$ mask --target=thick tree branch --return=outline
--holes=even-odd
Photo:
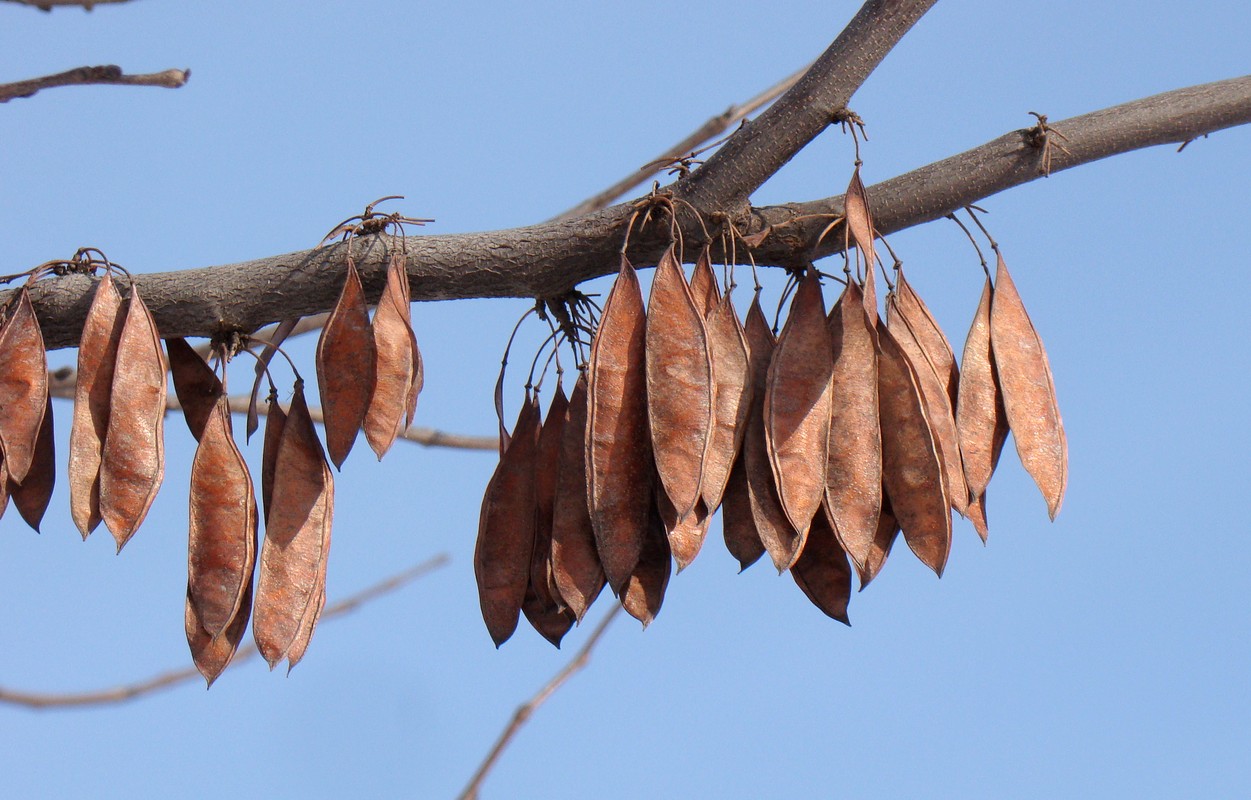
[[[44,89],[72,85],[97,85],[102,84],[178,88],[186,84],[190,76],[190,70],[169,69],[159,73],[143,74],[125,74],[120,67],[113,65],[80,67],[56,74],[0,85],[0,104],[16,98],[29,97]]]

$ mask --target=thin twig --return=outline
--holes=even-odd
[[[91,11],[95,5],[117,4],[126,2],[130,0],[3,0],[7,2],[33,7],[46,12],[51,11],[53,7],[81,7],[87,11]]]
[[[476,800],[481,785],[504,751],[532,714],[573,676],[587,665],[591,653],[622,608],[621,604],[614,604],[609,612],[604,616],[575,656],[558,672],[528,701],[519,707],[472,778],[459,796],[459,800]]]
[[[107,689],[77,693],[38,693],[0,688],[0,702],[38,709],[78,707],[113,704],[131,700],[199,678],[201,673],[194,667],[160,673],[146,680]],[[321,617],[323,621],[344,615],[377,598],[392,592],[448,564],[450,560],[446,554],[440,554],[326,607]],[[239,650],[227,668],[231,669],[254,657],[258,652],[256,646],[250,643]]]
[[[153,86],[167,88],[178,88],[186,84],[191,74],[189,69],[169,69],[158,73],[142,74],[126,74],[116,65],[80,67],[56,74],[0,85],[0,104],[15,98],[29,97],[44,89],[72,85],[114,85]]]

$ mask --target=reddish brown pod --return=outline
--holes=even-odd
[[[722,514],[723,537],[728,551],[739,562],[740,572],[755,563],[765,552],[752,512],[746,468],[743,459],[739,457],[731,471],[721,508]]]
[[[556,581],[553,566],[553,523],[563,435],[569,402],[559,381],[539,434],[535,463],[535,509],[536,517],[528,588],[522,604],[522,611],[535,630],[556,647],[575,622],[575,615],[565,604]]]
[[[412,422],[423,381],[423,367],[415,336],[411,327],[409,286],[403,254],[394,254],[390,260],[385,289],[379,301],[372,325],[374,342],[376,381],[364,420],[366,439],[380,460],[395,440]]]
[[[9,481],[8,493],[20,514],[30,527],[38,532],[41,522],[50,502],[55,483],[55,446],[52,404],[49,396],[37,436],[31,464],[24,480],[19,484]],[[0,515],[4,511],[0,505]]]
[[[732,468],[738,457],[746,430],[747,417],[754,390],[744,330],[735,310],[729,292],[708,311],[706,322],[709,349],[713,366],[713,423],[701,487],[704,507],[711,513],[721,505]]]
[[[0,435],[10,480],[19,484],[24,480],[35,458],[36,447],[48,397],[46,352],[38,321],[35,316],[27,288],[23,287],[18,291],[16,302],[8,309],[6,318],[0,328],[0,410]]]
[[[646,627],[653,621],[660,611],[671,572],[671,555],[664,525],[658,508],[653,506],[639,558],[621,593],[621,602],[626,611]]]
[[[715,275],[712,269],[709,248],[705,246],[697,258],[690,282],[690,290],[697,309],[702,317],[707,318],[720,301],[720,293]]]
[[[210,687],[231,662],[243,638],[252,607],[253,589],[252,582],[249,578],[239,609],[224,631],[216,637],[210,636],[201,625],[193,604],[188,600],[185,605],[184,617],[185,631],[194,664]]]
[[[277,393],[272,387],[267,401],[266,424],[262,448],[262,475],[261,479],[262,505],[265,522],[268,526],[269,512],[272,503],[274,480],[278,456],[287,415],[278,401]]]
[[[882,506],[875,535],[862,569],[857,565],[860,581],[860,590],[863,591],[867,586],[882,570],[898,535],[901,531],[898,521],[894,515],[889,498],[883,490]]]
[[[560,459],[553,508],[552,531],[552,572],[561,597],[579,622],[605,585],[606,579],[600,563],[588,506],[586,477],[587,381],[583,373],[575,384],[570,396],[561,441]]]
[[[360,277],[353,260],[348,258],[345,283],[337,302],[321,334],[316,351],[316,364],[326,438],[326,449],[336,468],[340,468],[351,449],[366,417],[376,381],[375,343]]]
[[[815,606],[828,616],[850,626],[848,607],[851,594],[852,572],[847,555],[840,544],[825,514],[815,514],[802,554],[789,571],[798,586]]]
[[[168,338],[165,342],[174,389],[189,429],[195,439],[199,441],[205,426],[214,414],[224,393],[221,381],[203,358],[183,338]]]
[[[988,276],[964,346],[956,407],[956,423],[970,499],[969,516],[985,542],[987,534],[982,499],[998,461],[1008,433],[1007,417],[991,350],[991,310],[993,299],[993,288]]]

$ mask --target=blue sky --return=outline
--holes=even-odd
[[[989,222],[1050,353],[1072,457],[1068,496],[1055,524],[1009,448],[991,487],[989,546],[958,521],[950,566],[940,582],[901,548],[869,591],[852,598],[850,630],[827,619],[762,562],[739,576],[715,529],[699,561],[671,581],[663,612],[648,631],[621,619],[583,672],[534,717],[484,788],[485,797],[783,796],[948,797],[1240,796],[1251,790],[1246,599],[1251,543],[1244,515],[1249,464],[1246,237],[1251,130],[1227,130],[1186,148],[1141,151],[1057,175],[985,200]],[[223,264],[311,247],[330,226],[380,195],[405,194],[404,212],[437,219],[432,234],[494,229],[544,220],[617,179],[729,105],[746,99],[817,55],[857,9],[857,3],[779,2],[443,4],[142,0],[89,13],[0,6],[0,82],[106,62],[137,72],[191,66],[185,89],[62,88],[0,106],[0,272],[13,273],[91,243],[137,273]],[[288,677],[250,662],[205,691],[197,684],[106,709],[34,712],[0,706],[0,782],[11,797],[454,796],[514,709],[564,663],[590,626],[571,633],[562,654],[525,629],[496,652],[480,619],[471,563],[481,492],[494,464],[490,454],[397,446],[381,465],[359,443],[338,477],[330,601],[442,551],[451,566],[318,631],[304,662]],[[1244,3],[1004,3],[946,0],[923,19],[851,102],[870,127],[863,174],[869,184],[1031,124],[1030,110],[1058,119],[1147,95],[1244,73],[1251,11]],[[38,537],[11,511],[0,523],[0,686],[64,692],[110,686],[190,663],[182,630],[190,434],[170,418],[165,486],[144,526],[119,557],[103,532],[81,543],[60,489]],[[472,434],[492,432],[491,389],[506,336],[525,300],[416,304],[412,317],[427,365],[417,424]],[[961,233],[947,222],[891,236],[910,278],[959,348],[977,302],[982,273]],[[757,205],[840,193],[853,160],[850,140],[831,129],[754,196]],[[58,446],[65,453],[70,406],[57,402]],[[313,341],[292,348],[311,374]]]

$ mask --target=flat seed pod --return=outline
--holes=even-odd
[[[819,279],[815,269],[810,269],[800,284],[770,363],[764,402],[765,431],[770,461],[783,508],[798,536],[792,544],[789,563],[799,556],[809,524],[820,507],[825,494],[831,408],[831,379],[833,368],[831,344]]]
[[[660,611],[671,572],[671,557],[664,525],[658,509],[653,506],[650,516],[647,532],[636,566],[621,593],[621,603],[627,612],[642,623],[645,629],[654,619]]]
[[[202,627],[189,596],[185,605],[184,622],[187,639],[195,665],[210,687],[230,663],[243,638],[252,607],[253,587],[249,578],[237,613],[222,633],[216,637],[210,636]]]
[[[271,668],[288,655],[309,619],[308,612],[318,603],[329,545],[333,506],[333,477],[307,407],[301,380],[297,379],[293,397],[282,432],[274,474],[274,480],[264,542],[261,547],[253,622],[253,633],[258,649]]]
[[[390,259],[386,285],[377,307],[372,325],[374,344],[376,381],[364,420],[366,439],[380,460],[389,449],[398,435],[410,424],[415,409],[420,367],[420,359],[411,327],[408,283],[403,256],[397,254]]]
[[[720,507],[732,467],[738,456],[746,430],[746,420],[754,389],[743,328],[737,316],[729,293],[710,310],[707,319],[708,344],[713,366],[713,426],[704,469],[701,491],[704,506],[711,512]]]
[[[756,297],[748,312],[745,326],[753,388],[740,457],[743,465],[748,491],[748,499],[756,533],[780,574],[790,567],[800,542],[799,535],[789,521],[779,498],[769,457],[764,420],[764,403],[770,363],[775,346],[774,339]]]
[[[251,584],[256,557],[258,514],[252,480],[246,464],[233,439],[227,401],[222,395],[204,425],[192,464],[189,508],[188,597],[201,627],[214,639],[222,633],[239,612],[245,590]]]
[[[991,311],[991,339],[994,361],[1002,390],[1004,405],[1019,457],[1046,500],[1050,517],[1054,520],[1061,506],[1067,482],[1068,460],[1066,438],[1056,399],[1053,378],[1044,347],[1025,309],[1001,255],[997,265],[994,298]]]
[[[132,536],[144,519],[158,491],[164,475],[163,427],[167,389],[167,365],[156,326],[136,287],[132,286],[125,320],[118,343],[110,400],[111,407],[100,472],[100,514],[115,540],[119,551]]]
[[[528,587],[522,606],[522,611],[530,624],[543,638],[558,649],[564,636],[575,624],[575,617],[571,609],[553,602],[552,597],[541,585],[532,581]]]
[[[985,514],[985,492],[980,496],[970,501],[968,505],[967,517],[970,521],[983,543],[986,543],[988,539],[988,526]]]
[[[200,440],[203,429],[213,415],[224,392],[221,382],[205,360],[183,338],[170,338],[165,340],[171,375],[175,391],[189,429],[196,440]]]
[[[552,571],[560,596],[579,623],[607,581],[599,559],[587,499],[586,468],[587,378],[582,373],[575,384],[569,400],[565,424],[562,432],[560,461],[553,507],[552,534]]]
[[[707,318],[715,307],[719,304],[720,296],[716,278],[711,266],[709,249],[705,247],[697,258],[690,282],[690,289],[696,307],[702,317]]]
[[[887,559],[900,530],[899,524],[892,510],[888,496],[883,493],[882,508],[879,518],[877,529],[863,569],[858,568],[861,592],[879,574]]]
[[[756,529],[749,496],[745,460],[741,457],[735,460],[723,498],[722,512],[723,536],[728,550],[739,563],[741,572],[754,563],[764,554],[765,548]]]
[[[693,561],[702,547],[711,521],[711,515],[701,500],[697,502],[695,509],[683,519],[679,520],[675,509],[665,494],[658,492],[657,499],[659,513],[667,535],[670,551],[677,564],[679,572]]]
[[[619,594],[634,571],[645,539],[654,502],[653,483],[654,469],[648,420],[645,353],[645,313],[639,284],[633,268],[622,255],[621,269],[605,304],[592,346],[588,369],[588,424],[586,433],[588,502],[600,560],[610,586]]]
[[[487,486],[480,515],[480,523],[474,558],[474,565],[482,612],[488,631],[497,647],[503,644],[515,630],[529,583],[536,524],[536,499],[535,472],[541,413],[536,398],[527,397],[521,408],[510,442]]]
[[[267,527],[272,501],[274,480],[279,450],[287,416],[278,401],[277,393],[272,390],[267,400],[266,424],[262,450],[262,465],[261,482],[263,514]]]
[[[956,420],[966,477],[971,499],[979,498],[984,493],[999,459],[1008,431],[1007,417],[991,350],[991,311],[994,290],[988,276],[964,346],[956,412]]]
[[[871,552],[881,507],[882,463],[878,392],[877,346],[872,322],[864,309],[862,290],[851,280],[832,310],[829,319],[833,359],[831,412],[824,509],[830,516],[830,523],[844,549],[862,571]]]
[[[654,273],[646,320],[646,353],[647,404],[653,452],[659,480],[682,521],[691,512],[700,496],[703,467],[710,439],[713,413],[712,364],[704,321],[670,245],[661,258]]]
[[[11,483],[8,492],[15,506],[28,525],[37,532],[50,501],[55,483],[55,447],[51,398],[49,396],[36,441],[31,465],[22,484]]]
[[[0,518],[8,508],[10,488],[15,485],[9,479],[8,475],[7,464],[0,453]]]
[[[79,347],[73,418],[69,443],[68,472],[71,517],[84,539],[100,524],[99,487],[102,453],[109,422],[111,391],[117,349],[126,315],[122,313],[122,302],[110,275],[106,273],[97,285],[84,325]]]
[[[319,621],[326,602],[325,583],[325,572],[324,568],[319,574],[319,590],[315,600],[306,611],[301,621],[296,637],[288,651],[288,674],[302,659],[306,652],[317,623]]]
[[[927,306],[906,279],[904,272],[900,268],[895,290],[895,301],[898,311],[907,321],[919,348],[933,368],[940,382],[948,395],[952,408],[956,406],[959,372],[951,345]]]
[[[828,616],[850,626],[848,607],[851,593],[852,571],[847,555],[840,544],[825,514],[817,513],[814,517],[803,551],[789,571],[798,586],[815,606]]]
[[[941,576],[949,553],[951,540],[951,515],[942,463],[921,395],[915,370],[888,328],[879,322],[879,402],[882,438],[883,480],[895,516],[898,520],[907,543],[920,560]]]
[[[874,242],[876,233],[866,191],[860,176],[858,164],[853,171],[853,175],[845,195],[844,206],[845,222],[847,235],[846,246],[854,246],[862,253],[865,270],[863,288],[863,301],[870,320],[876,322],[877,314],[877,295],[875,285],[876,254]]]
[[[23,287],[19,290],[16,302],[0,330],[0,410],[0,440],[3,444],[10,480],[20,485],[31,466],[48,396],[46,353],[42,336],[27,289]]]
[[[326,449],[332,462],[339,469],[347,456],[365,419],[376,381],[375,344],[359,274],[353,261],[349,258],[344,287],[319,339],[316,354],[316,364],[326,439]]]
[[[534,472],[536,517],[530,566],[529,583],[521,609],[535,630],[556,647],[574,623],[576,617],[565,606],[554,577],[552,566],[552,532],[556,487],[560,464],[561,447],[568,406],[568,401],[559,382],[539,434]]]

